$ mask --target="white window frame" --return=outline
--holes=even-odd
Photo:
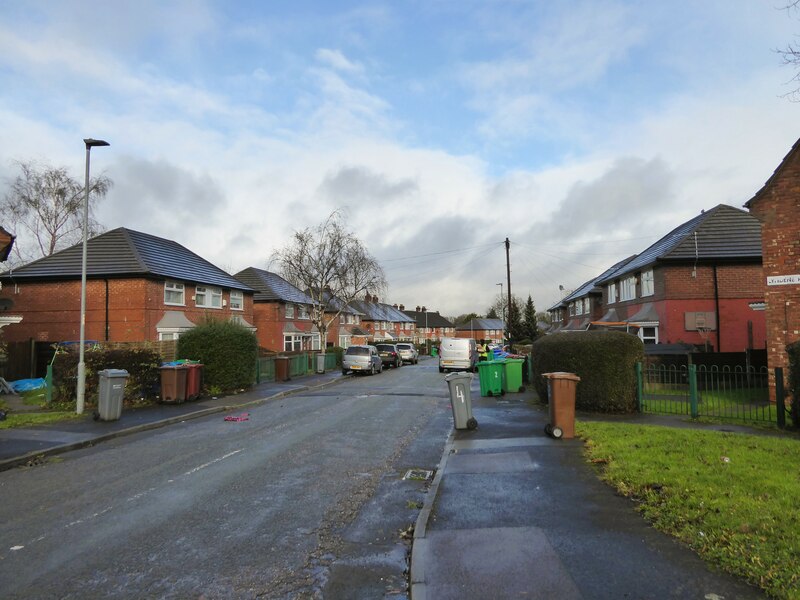
[[[164,305],[181,306],[185,306],[185,287],[183,283],[172,281],[165,281],[164,290]],[[168,294],[180,294],[180,301],[168,301]]]
[[[352,336],[348,335],[339,335],[339,347],[343,348],[347,348],[351,343]]]
[[[222,289],[209,286],[196,286],[195,291],[195,305],[200,308],[221,309],[222,307]]]
[[[306,320],[310,320],[310,314],[308,305],[301,304],[297,306],[298,319]]]
[[[642,323],[638,323],[639,327],[637,334],[644,344],[649,344],[648,340],[652,340],[652,343],[657,344],[659,343],[659,331],[658,322],[644,322]],[[645,328],[653,328],[655,332],[654,336],[645,336],[644,333]]]
[[[284,351],[289,352],[294,351],[298,351],[302,350],[303,340],[303,336],[299,334],[290,335],[284,335]]]
[[[163,331],[158,331],[158,341],[174,341],[179,339],[181,332],[176,330],[167,330]]]
[[[654,295],[654,274],[653,269],[650,269],[641,273],[641,296],[645,297]]]
[[[632,275],[624,279],[620,282],[620,301],[626,301],[636,299],[636,279],[634,275]]]
[[[607,304],[613,304],[617,302],[617,293],[616,282],[613,282],[607,286],[607,299],[608,297]]]
[[[244,310],[244,293],[241,291],[231,290],[230,295],[230,310]]]
[[[287,303],[285,309],[285,318],[288,319],[294,319],[295,317],[295,308],[294,304],[290,303]]]

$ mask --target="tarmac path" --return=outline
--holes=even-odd
[[[351,378],[324,390],[285,397],[232,413],[222,413],[106,442],[100,445],[55,456],[35,467],[11,469],[0,474],[0,589],[4,598],[342,598],[404,598],[409,544],[400,533],[414,523],[425,495],[426,482],[402,480],[407,468],[436,468],[452,424],[445,387],[435,367],[422,364],[373,376]],[[248,420],[224,421],[224,416],[245,414]]]

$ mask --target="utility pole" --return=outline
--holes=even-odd
[[[510,268],[510,241],[506,237],[505,242],[507,269],[507,283],[508,307],[506,325],[509,335],[509,342],[511,345],[511,335],[510,322],[512,318],[512,300]]]

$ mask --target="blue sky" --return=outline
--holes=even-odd
[[[505,280],[504,238],[511,239],[513,291],[545,309],[559,298],[558,285],[571,290],[625,256],[640,251],[681,222],[721,202],[740,207],[763,184],[799,135],[800,105],[783,98],[793,73],[774,51],[800,34],[800,16],[779,10],[780,2],[757,0],[647,2],[639,1],[546,2],[517,0],[388,2],[34,1],[0,1],[0,194],[15,171],[13,161],[34,159],[69,167],[77,178],[83,175],[83,137],[107,139],[112,145],[93,152],[93,170],[105,172],[116,183],[97,213],[106,228],[124,226],[174,239],[227,270],[268,266],[271,253],[295,230],[317,223],[338,207],[387,270],[389,302],[425,306],[449,315],[486,309]]]

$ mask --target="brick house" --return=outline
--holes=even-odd
[[[501,319],[487,319],[477,318],[469,321],[468,323],[455,327],[455,337],[460,338],[472,338],[476,340],[489,340],[493,343],[503,344],[504,338],[505,322]]]
[[[645,344],[671,344],[682,343],[708,346],[716,351],[735,352],[765,347],[765,321],[763,312],[755,311],[751,306],[763,302],[763,272],[761,262],[760,226],[757,220],[745,211],[721,204],[684,223],[624,264],[594,281],[593,286],[602,286],[603,316],[591,322],[592,326],[627,329],[638,334]]]
[[[415,320],[415,329],[416,333],[414,342],[422,344],[429,340],[434,341],[439,341],[443,338],[448,337],[455,337],[455,328],[454,324],[444,317],[437,311],[429,311],[423,306],[417,306],[415,311],[406,311],[404,305],[400,305],[399,308],[403,313]]]
[[[636,257],[631,256],[615,264],[598,276],[586,282],[573,291],[569,293],[558,303],[548,310],[551,316],[551,324],[546,328],[545,333],[554,333],[558,331],[579,331],[589,329],[593,321],[600,321],[604,319],[603,300],[603,288],[599,283],[607,276],[616,271]]]
[[[0,329],[7,325],[19,323],[23,318],[19,315],[9,313],[14,303],[7,299],[0,298]],[[0,262],[5,262],[8,258],[12,249],[15,237],[0,226]]]
[[[284,352],[322,349],[319,329],[311,323],[312,308],[316,303],[310,296],[275,273],[253,267],[249,267],[235,274],[238,280],[255,290],[254,299],[254,323],[257,329],[257,338],[261,347],[274,352]]]
[[[125,228],[117,228],[90,239],[87,245],[87,279],[86,340],[134,342],[176,339],[184,332],[207,318],[230,319],[252,328],[253,312],[253,290],[222,270],[176,242]],[[25,317],[22,322],[3,330],[5,341],[74,341],[79,339],[82,244],[76,245],[0,275],[0,300],[12,301],[15,312]]]
[[[360,313],[361,329],[368,332],[371,340],[386,342],[409,341],[415,337],[416,321],[399,309],[387,304],[379,302],[378,297],[367,293],[364,300],[354,300],[349,303],[350,308]]]
[[[766,283],[764,295],[767,335],[767,360],[770,369],[788,366],[787,345],[800,340],[800,140],[798,140],[764,185],[745,205],[760,224],[763,259],[763,276],[762,283]]]

